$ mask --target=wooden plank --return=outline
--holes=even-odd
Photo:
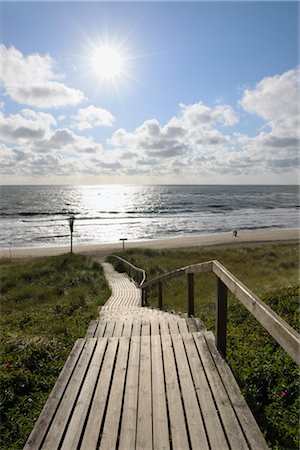
[[[150,336],[141,336],[140,363],[139,385],[138,402],[137,430],[136,443],[136,447],[139,449],[152,449],[152,409],[151,386],[151,364],[150,341]]]
[[[172,335],[172,339],[175,355],[179,379],[185,410],[191,445],[192,449],[198,449],[209,450],[209,446],[200,410],[189,367],[181,335]]]
[[[132,336],[140,336],[141,334],[141,321],[137,319],[135,319],[133,320],[132,331]]]
[[[98,326],[99,320],[92,320],[88,328],[87,332],[85,336],[85,340],[86,339],[94,337],[95,333],[96,330]]]
[[[124,326],[124,322],[120,319],[116,321],[116,325],[113,333],[113,336],[117,337],[121,337],[122,335],[123,328]]]
[[[151,329],[151,335],[158,335],[160,334],[159,329],[159,323],[157,319],[151,319],[150,325]]]
[[[264,438],[243,396],[230,368],[218,352],[215,345],[213,332],[205,332],[205,338],[208,344],[209,349],[217,367],[232,404],[239,419],[239,421],[242,427],[247,440],[250,445],[250,448],[254,448],[258,450],[266,450],[269,448],[266,443]]]
[[[170,334],[179,334],[179,330],[178,325],[176,320],[171,319],[171,320],[168,321],[169,323]]]
[[[70,416],[72,414],[72,410],[84,379],[87,368],[89,365],[97,340],[98,339],[92,338],[87,341],[81,355],[77,365],[75,368],[69,383],[65,391],[53,421],[43,444],[43,450],[54,450],[58,449]]]
[[[184,413],[178,381],[171,339],[170,335],[166,334],[161,336],[163,356],[163,358],[165,373],[166,387],[171,434],[172,444],[172,450],[178,450],[189,449],[189,445],[185,421]]]
[[[188,329],[190,333],[191,333],[199,331],[197,330],[197,326],[195,322],[194,318],[187,318],[186,321],[188,328]]]
[[[107,323],[107,322],[102,319],[100,319],[98,326],[96,330],[95,335],[94,337],[98,337],[97,338],[105,336],[104,335],[105,330]]]
[[[214,261],[213,266],[213,270],[214,272],[240,301],[246,308],[283,348],[294,360],[300,366],[300,335],[267,305],[249,289],[242,283],[230,272],[217,261]]]
[[[161,335],[165,334],[169,334],[170,333],[168,325],[168,321],[165,319],[163,318],[159,320],[160,332]]]
[[[104,334],[105,337],[112,337],[113,335],[114,330],[116,323],[116,321],[112,320],[111,320],[107,322]]]
[[[140,336],[132,336],[130,342],[130,351],[124,398],[124,408],[123,406],[124,413],[122,417],[119,446],[119,450],[123,450],[134,449],[136,440],[137,416],[138,397],[139,375],[139,368],[140,360],[139,362],[140,348]]]
[[[86,376],[74,409],[72,413],[71,419],[66,432],[61,450],[68,450],[77,448],[79,443],[83,428],[92,399],[95,385],[98,378],[107,343],[107,338],[103,338],[97,341],[96,348],[89,366],[88,371]]]
[[[104,358],[97,384],[88,418],[81,445],[81,448],[85,450],[94,450],[97,448],[99,436],[104,414],[111,382],[113,368],[118,345],[118,338],[109,338]]]
[[[248,445],[243,433],[232,406],[229,398],[214,362],[205,340],[203,334],[196,333],[193,334],[196,345],[201,358],[210,387],[219,412],[225,433],[230,446],[235,449],[244,450],[249,449]]]
[[[131,336],[132,326],[132,320],[128,319],[127,319],[124,324],[123,332],[123,336],[125,337],[129,337]]]
[[[143,320],[142,323],[141,335],[144,336],[149,336],[150,334],[150,324],[149,320]]]
[[[184,334],[183,339],[195,387],[201,411],[203,412],[203,417],[209,442],[212,449],[219,449],[226,450],[230,448],[228,445],[216,407],[214,403],[212,395],[199,355],[192,335],[190,334]]]
[[[127,338],[120,339],[116,363],[108,404],[100,445],[100,450],[110,450],[116,448],[117,441],[118,437],[119,427],[122,409],[124,387],[129,350],[129,339]],[[127,414],[126,410],[123,414]]]
[[[207,272],[212,271],[213,263],[213,261],[209,261],[207,262],[200,263],[193,265],[189,266],[185,269],[185,273],[196,273]]]
[[[153,450],[167,450],[170,448],[168,423],[165,386],[163,367],[162,359],[161,340],[160,334],[151,335],[152,380],[152,393],[153,415]]]
[[[24,450],[30,450],[39,448],[45,436],[57,409],[57,408],[75,367],[79,359],[85,343],[85,339],[78,339],[75,344],[58,378],[46,403],[30,435],[25,445]]]
[[[178,323],[179,330],[181,334],[188,333],[189,333],[188,326],[187,328],[186,320],[184,319],[180,319],[179,318]]]

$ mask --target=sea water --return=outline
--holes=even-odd
[[[75,244],[90,244],[115,242],[122,238],[137,241],[182,236],[200,235],[239,230],[299,228],[299,186],[244,186],[198,185],[146,186],[102,185],[100,186],[1,186],[0,191],[1,198],[0,207],[0,248],[56,246],[69,244],[70,232],[68,222],[70,215],[75,215],[73,240]]]

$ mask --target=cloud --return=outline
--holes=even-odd
[[[102,108],[98,108],[93,105],[89,105],[91,106],[85,108],[79,109],[76,115],[72,116],[73,121],[72,128],[76,128],[81,131],[85,129],[91,129],[98,126],[112,126],[115,119],[112,113]]]
[[[67,151],[71,153],[77,152],[88,153],[93,153],[102,152],[103,148],[101,144],[94,142],[92,138],[89,138],[82,136],[77,135],[67,128],[57,129],[49,136],[45,139],[35,141],[33,148],[35,151],[42,152],[52,152]]]
[[[285,120],[285,118],[299,115],[299,81],[300,71],[298,67],[282,74],[264,78],[259,83],[258,82],[253,90],[246,89],[239,103],[247,112],[257,115],[268,121],[274,121]]]
[[[0,127],[2,139],[7,142],[18,144],[43,138],[51,133],[51,127],[56,124],[56,120],[52,115],[41,112],[36,112],[29,109],[23,109],[17,114],[12,114],[5,117],[1,111],[0,114],[0,120],[1,124]]]
[[[239,119],[236,113],[230,105],[220,105],[214,108],[205,105],[201,102],[190,105],[179,104],[180,110],[178,115],[173,117],[163,126],[155,119],[149,119],[144,122],[132,132],[128,132],[123,129],[116,130],[108,141],[109,144],[118,147],[122,147],[126,152],[133,151],[138,154],[142,154],[149,158],[169,159],[177,157],[188,157],[193,154],[196,155],[203,152],[214,151],[221,146],[226,146],[231,144],[231,138],[215,128],[219,125],[228,127],[237,123]]]
[[[63,77],[54,71],[55,67],[55,60],[48,55],[41,56],[37,53],[25,56],[18,50],[14,47],[7,48],[2,43],[0,46],[0,56],[2,60],[2,70],[0,75],[0,79],[5,89],[5,94],[18,103],[34,106],[40,108],[48,108],[59,107],[78,104],[84,97],[83,93],[77,89],[71,88],[56,80]]]

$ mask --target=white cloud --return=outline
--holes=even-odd
[[[280,75],[265,78],[258,83],[253,90],[246,89],[242,98],[240,101],[240,105],[248,112],[258,115],[268,121],[275,121],[284,120],[288,117],[297,116],[299,113],[299,80],[300,72],[299,67],[288,71]]]
[[[85,129],[91,129],[98,126],[112,126],[115,119],[112,113],[102,108],[98,108],[93,105],[87,106],[89,107],[79,109],[76,115],[72,116],[73,121],[72,128],[76,128],[81,131]]]
[[[46,108],[59,107],[78,104],[84,97],[82,92],[77,89],[71,88],[60,82],[54,81],[63,77],[54,71],[55,67],[55,60],[48,55],[41,56],[37,53],[25,56],[18,50],[14,47],[6,48],[2,43],[0,46],[0,55],[2,62],[2,70],[0,75],[0,79],[5,89],[5,94],[18,103],[25,104],[41,108]]]
[[[224,134],[216,128],[217,124],[228,127],[238,123],[238,117],[233,108],[228,105],[220,105],[214,108],[209,107],[200,102],[192,105],[186,105],[180,104],[180,111],[178,115],[171,118],[165,126],[161,126],[156,119],[151,119],[146,121],[133,132],[128,132],[122,128],[115,131],[108,143],[128,151],[134,151],[138,154],[143,154],[147,157],[152,158],[162,158],[189,157],[193,154],[196,155],[203,152],[214,152],[221,146],[226,146],[230,144],[231,140],[229,136]]]
[[[7,142],[18,144],[32,141],[43,138],[51,133],[51,127],[56,124],[56,120],[52,115],[41,112],[36,112],[29,109],[23,109],[17,114],[13,114],[6,116],[0,111],[0,120],[1,124],[0,127],[2,139]]]

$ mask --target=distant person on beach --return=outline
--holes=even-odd
[[[233,232],[233,236],[236,237],[237,237],[237,233],[238,234],[237,230],[234,230]]]

